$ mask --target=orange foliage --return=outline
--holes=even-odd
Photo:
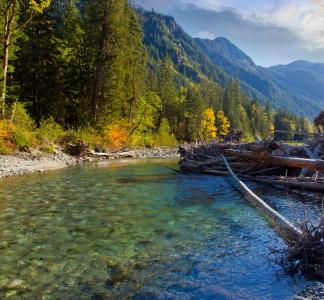
[[[13,142],[13,137],[15,133],[15,127],[10,120],[9,120],[3,119],[5,120],[0,120],[0,141],[2,145],[2,147],[4,146],[8,152],[10,152],[14,150],[15,146]],[[3,152],[4,152],[4,150],[0,151]]]
[[[107,146],[112,149],[119,149],[124,147],[127,146],[129,139],[129,123],[126,121],[124,121],[123,120],[116,123],[108,125],[106,128],[104,136],[104,140]]]

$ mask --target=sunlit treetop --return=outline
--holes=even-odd
[[[45,9],[49,7],[51,3],[51,0],[30,0],[30,8],[34,11],[40,13],[42,13],[44,10]]]

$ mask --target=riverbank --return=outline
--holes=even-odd
[[[143,149],[139,149],[129,152],[124,157],[119,154],[112,154],[105,156],[97,156],[93,155],[78,157],[71,156],[66,154],[60,150],[57,150],[55,154],[45,154],[40,152],[22,153],[16,153],[12,155],[4,155],[0,156],[0,178],[47,171],[64,168],[69,166],[73,166],[86,161],[106,160],[117,159],[122,157],[139,158],[169,158],[178,156],[176,148],[147,148]]]

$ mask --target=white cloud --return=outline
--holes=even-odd
[[[308,48],[320,48],[324,47],[324,12],[321,7],[314,1],[291,0],[274,7],[271,9],[260,12],[256,17],[257,21],[262,23],[273,24],[287,29],[296,34],[305,44],[304,46]]]
[[[184,6],[189,5],[193,5],[200,8],[217,11],[228,10],[234,10],[245,19],[249,21],[266,25],[273,25],[287,29],[298,36],[301,41],[305,43],[304,47],[311,48],[320,48],[324,47],[324,0],[271,0],[267,1],[253,0],[180,0]]]
[[[206,31],[201,31],[199,32],[195,35],[195,36],[199,38],[206,39],[210,39],[212,40],[216,38],[216,35],[210,32]]]

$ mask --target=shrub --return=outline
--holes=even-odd
[[[129,137],[129,125],[127,121],[126,120],[122,120],[115,123],[111,124],[106,127],[104,131],[103,140],[104,144],[110,148],[115,149],[119,149],[124,147],[128,145]]]
[[[13,138],[15,133],[15,127],[10,120],[3,119],[5,120],[0,120],[0,154],[5,155],[9,154],[13,151],[15,147],[13,142]]]
[[[171,129],[168,120],[165,118],[164,117],[161,121],[161,123],[156,136],[155,145],[158,146],[167,146],[174,147],[178,145],[178,142],[175,136],[171,133]]]
[[[15,145],[19,148],[19,150],[26,148],[33,147],[31,146],[36,146],[37,142],[35,131],[36,127],[34,122],[27,112],[23,104],[18,103],[14,105],[12,121],[15,126],[15,132],[13,136],[13,141]]]
[[[94,149],[99,146],[103,144],[102,138],[99,134],[94,128],[90,127],[84,127],[86,128],[79,129],[76,131],[75,132],[76,142],[78,141],[82,141],[87,144],[90,149]]]
[[[54,154],[56,152],[56,148],[54,144],[45,144],[41,146],[40,149],[43,152],[49,154]]]
[[[36,127],[34,122],[27,112],[24,105],[18,102],[15,106],[13,114],[12,122],[16,125],[14,126],[23,128],[26,130],[30,131],[34,131]]]
[[[13,141],[14,143],[18,148],[20,150],[31,147],[35,145],[35,137],[34,133],[26,131],[20,128],[17,128],[15,135],[14,133]]]
[[[13,149],[13,147],[7,142],[2,139],[0,139],[0,155],[8,155],[12,153]]]
[[[129,140],[129,147],[131,148],[150,147],[154,146],[154,138],[155,138],[154,134],[146,132],[147,133],[143,133],[137,133],[132,135]]]
[[[40,128],[37,129],[37,135],[39,139],[40,139],[42,143],[47,142],[51,142],[56,143],[58,142],[64,137],[65,133],[62,127],[57,123],[55,121],[53,117],[51,117],[47,119],[42,121],[40,125]]]

